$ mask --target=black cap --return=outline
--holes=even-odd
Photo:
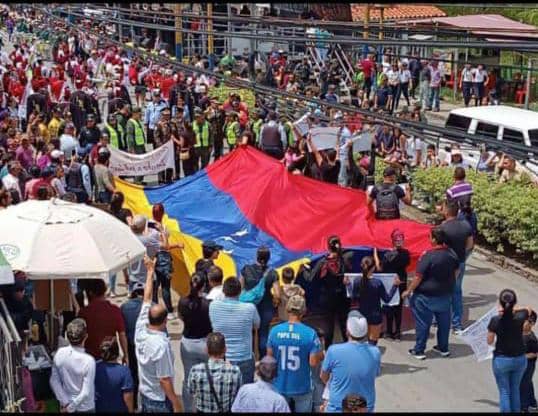
[[[202,243],[202,247],[206,249],[217,250],[222,250],[223,248],[223,246],[219,245],[214,241],[210,240],[206,241],[205,241]]]
[[[383,173],[383,177],[385,177],[396,176],[396,172],[394,168],[392,167],[388,167],[384,169]]]

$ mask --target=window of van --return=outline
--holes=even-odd
[[[493,138],[497,138],[498,130],[498,126],[486,123],[479,122],[477,125],[476,132],[475,134],[478,135],[488,136]]]
[[[446,123],[446,127],[449,127],[458,129],[466,132],[467,131],[469,127],[471,122],[471,118],[454,114],[449,114],[449,115],[448,119]]]
[[[532,129],[534,130],[529,130],[528,132],[531,145],[531,146],[535,146],[538,147],[538,129]]]
[[[520,144],[524,144],[524,140],[522,132],[510,129],[509,129],[505,127],[504,129],[503,136],[503,140],[506,141],[515,143]]]

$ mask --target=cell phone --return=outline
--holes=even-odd
[[[148,222],[147,226],[148,228],[157,229],[156,223],[151,221],[152,222]]]

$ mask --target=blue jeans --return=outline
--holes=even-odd
[[[231,364],[236,365],[240,368],[241,373],[242,377],[242,385],[250,383],[253,383],[254,379],[254,375],[255,367],[254,358],[250,358],[250,359],[242,361],[230,361]]]
[[[173,413],[173,408],[171,404],[168,399],[161,401],[151,400],[142,395],[141,394],[141,399],[142,403],[141,404],[143,413]]]
[[[347,186],[348,178],[348,165],[347,156],[343,158],[341,156],[340,161],[340,167],[338,179],[338,184],[341,186]]]
[[[492,363],[493,372],[495,377],[499,392],[500,400],[499,406],[501,412],[521,412],[520,391],[520,384],[527,365],[527,359],[525,354],[515,357],[510,357],[499,355],[494,357]]]
[[[438,326],[437,331],[437,345],[442,352],[448,351],[448,345],[450,326],[450,311],[451,295],[437,296],[437,297],[418,294],[414,294],[411,299],[411,308],[415,319],[416,333],[416,343],[414,348],[415,352],[424,353],[433,317],[434,315]]]
[[[312,413],[313,409],[313,394],[314,393],[310,392],[302,395],[283,395],[283,396],[292,410],[292,400],[294,404],[292,412],[297,413]]]
[[[269,332],[269,327],[272,320],[275,312],[274,307],[271,300],[262,299],[262,301],[257,305],[257,309],[260,316],[260,327],[258,331],[259,341],[259,354],[261,360],[266,353],[266,348]]]
[[[527,367],[522,378],[520,389],[521,410],[526,411],[529,406],[537,407],[537,403],[534,390],[533,381],[533,376],[535,371],[536,363],[536,359],[527,359]]]
[[[430,92],[428,102],[428,106],[429,108],[433,108],[439,110],[440,106],[440,87],[430,87]]]
[[[115,294],[116,284],[116,274],[114,273],[109,275],[109,288],[111,293]]]
[[[110,191],[106,190],[107,191],[100,191],[98,194],[98,202],[101,203],[106,204],[110,204],[112,194]]]
[[[452,329],[462,329],[463,302],[463,296],[462,287],[463,279],[465,271],[465,261],[460,263],[459,268],[459,273],[456,280],[453,292],[451,299],[452,313]]]
[[[184,378],[182,390],[182,398],[185,412],[194,412],[195,410],[193,406],[193,397],[190,395],[188,387],[188,379],[190,371],[196,364],[204,363],[208,361],[208,356],[206,350],[206,338],[198,339],[189,339],[183,338],[180,345],[181,358],[184,370]]]

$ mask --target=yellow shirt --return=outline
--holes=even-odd
[[[48,126],[48,132],[50,139],[53,139],[58,138],[58,132],[61,125],[61,120],[55,117],[53,117],[49,123]]]
[[[41,136],[46,143],[48,143],[49,142],[51,137],[50,136],[49,131],[46,125],[47,124],[41,123],[38,126],[40,136]]]

